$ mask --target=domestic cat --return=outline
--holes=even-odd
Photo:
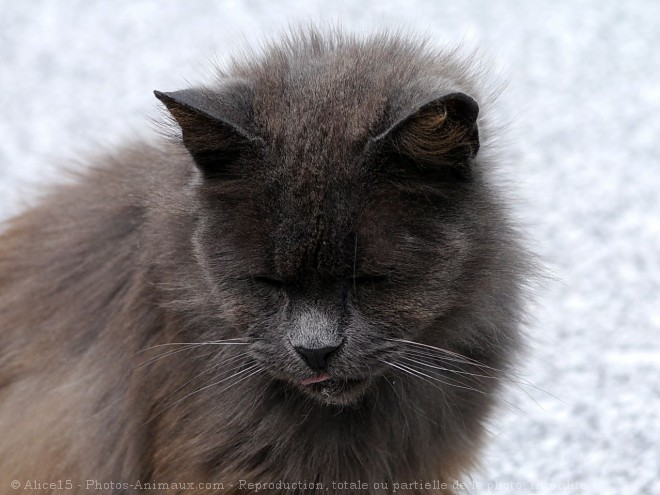
[[[57,186],[37,205],[6,223],[0,239],[0,486],[39,480],[38,493],[58,492],[52,484],[64,479],[69,492],[133,493],[148,485],[154,493],[394,493],[452,493],[452,484],[471,470],[483,439],[484,426],[518,350],[528,260],[491,174],[498,163],[487,108],[492,101],[476,66],[452,52],[438,52],[412,38],[387,33],[363,38],[311,30],[292,33],[219,71],[213,84],[155,94],[172,116],[162,141],[136,142],[94,159],[74,183]]]

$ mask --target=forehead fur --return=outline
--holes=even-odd
[[[265,160],[266,174],[259,176],[275,186],[261,191],[269,196],[260,231],[274,243],[271,254],[281,265],[290,265],[286,271],[296,271],[301,265],[309,265],[319,270],[323,264],[334,267],[347,263],[344,258],[354,258],[357,244],[351,235],[365,204],[363,184],[370,180],[368,170],[364,170],[358,158],[370,138],[378,136],[399,120],[425,104],[447,93],[463,92],[482,104],[485,96],[475,82],[480,78],[480,69],[455,51],[436,51],[421,39],[388,34],[359,38],[333,32],[323,34],[313,29],[292,33],[265,47],[261,53],[248,54],[220,72],[215,86],[207,89],[209,97],[216,99],[220,114],[229,114],[231,120],[263,140],[267,150]],[[258,190],[251,185],[252,195]]]
[[[299,160],[322,162],[333,161],[335,166],[342,166],[336,161],[361,148],[367,139],[384,131],[395,121],[443,93],[462,92],[474,97],[481,105],[484,96],[474,81],[480,69],[458,55],[456,50],[444,52],[431,49],[423,40],[389,34],[376,35],[366,38],[358,38],[333,32],[324,33],[314,30],[300,30],[267,46],[262,54],[234,61],[228,70],[221,73],[221,79],[228,81],[239,79],[249,86],[252,97],[250,112],[255,129],[281,156],[285,162]]]

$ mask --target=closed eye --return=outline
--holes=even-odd
[[[263,276],[252,276],[253,281],[259,284],[264,285],[275,288],[282,288],[287,284],[281,280],[271,276]]]
[[[359,274],[349,278],[348,281],[357,285],[372,284],[374,285],[383,283],[389,280],[389,275],[365,275]]]

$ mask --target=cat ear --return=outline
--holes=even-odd
[[[226,119],[210,106],[208,100],[201,92],[194,90],[184,90],[168,93],[154,91],[155,96],[165,105],[172,116],[180,126],[184,145],[206,177],[219,178],[231,175],[228,171],[228,166],[238,158],[240,154],[254,144],[258,139],[250,135],[237,125]]]
[[[449,165],[458,171],[467,172],[469,168],[469,161],[476,156],[479,149],[479,137],[477,123],[479,108],[475,100],[462,93],[451,93],[430,101],[404,117],[374,140],[385,145],[387,151],[404,156],[418,165],[427,169]]]

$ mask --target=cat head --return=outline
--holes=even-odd
[[[277,383],[328,404],[354,404],[382,377],[393,372],[407,340],[454,348],[467,343],[489,340],[474,326],[455,323],[477,301],[484,305],[486,291],[505,289],[506,279],[490,288],[498,261],[506,258],[498,246],[496,213],[488,207],[488,189],[480,172],[479,106],[476,95],[465,92],[455,80],[456,68],[449,63],[423,58],[390,40],[360,47],[285,49],[268,54],[261,65],[240,66],[212,87],[157,94],[181,130],[181,141],[200,173],[195,192],[200,203],[192,244],[222,325],[217,328],[217,338],[243,338],[250,342],[249,354]],[[428,78],[424,71],[445,71],[444,78]]]

